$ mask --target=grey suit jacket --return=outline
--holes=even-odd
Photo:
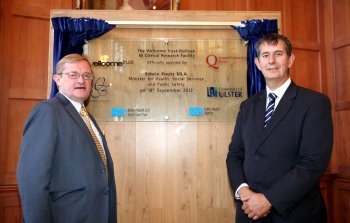
[[[288,222],[297,223],[326,222],[326,208],[319,189],[319,182],[327,167],[330,159],[333,141],[333,130],[330,101],[325,95],[297,86],[292,82],[279,103],[267,127],[263,128],[266,102],[266,94],[265,90],[251,97],[242,103],[237,117],[235,129],[229,147],[227,158],[228,175],[234,192],[240,184],[247,183],[253,191],[263,193],[274,207],[268,217],[257,222]],[[241,207],[242,203],[237,200],[236,218],[238,222],[252,222],[242,211]]]
[[[18,184],[24,220],[27,223],[48,223],[52,222],[63,223],[94,223],[98,222],[105,223],[116,223],[116,192],[113,163],[105,138],[94,119],[91,118],[101,135],[108,163],[109,179],[106,178],[103,163],[92,137],[84,121],[71,103],[62,94],[58,93],[53,99],[46,100],[36,105],[27,120],[24,127],[17,173]]]

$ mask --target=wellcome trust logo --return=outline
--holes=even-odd
[[[125,64],[134,64],[134,61],[132,60],[115,61],[104,61],[98,60],[100,61],[96,61],[92,62],[93,67],[94,66],[107,67],[115,67],[115,66],[119,67],[124,65]]]
[[[110,62],[106,61],[108,62],[100,61],[101,60],[92,62],[93,66],[108,66],[106,67],[111,66],[122,66],[123,64],[124,63],[120,61]]]
[[[207,97],[243,97],[242,88],[222,88],[217,86],[213,86],[211,87],[207,87]]]

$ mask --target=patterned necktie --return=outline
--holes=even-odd
[[[106,175],[108,178],[108,173],[107,162],[106,157],[101,144],[92,128],[89,116],[84,106],[82,106],[80,112],[80,114],[83,118],[86,123],[87,126],[92,136],[97,148],[98,152],[101,157],[102,160],[106,171]]]
[[[265,128],[270,120],[273,114],[275,105],[275,100],[277,97],[278,96],[273,93],[269,93],[269,102],[265,112],[264,127]]]

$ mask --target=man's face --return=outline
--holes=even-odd
[[[87,61],[81,61],[73,63],[68,63],[64,65],[64,69],[62,73],[66,73],[75,72],[79,73],[80,75],[78,79],[73,79],[64,74],[60,75],[54,75],[54,79],[58,87],[59,91],[71,99],[78,102],[83,103],[89,96],[91,89],[92,80],[84,80],[81,74],[86,73],[92,73],[90,66]]]
[[[284,42],[279,40],[277,45],[270,45],[265,42],[261,44],[259,48],[260,50],[260,55],[255,59],[255,63],[260,71],[263,73],[266,82],[273,81],[282,82],[288,79],[288,70],[292,65],[294,61],[294,57],[293,53],[289,58],[286,51]]]

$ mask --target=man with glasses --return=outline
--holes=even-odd
[[[93,117],[86,112],[84,102],[89,97],[92,85],[93,77],[90,63],[86,58],[78,54],[71,54],[64,57],[57,63],[56,73],[53,78],[57,85],[59,91],[54,98],[44,101],[36,105],[25,123],[20,151],[20,158],[17,171],[18,184],[22,207],[24,222],[29,223],[44,223],[57,222],[112,223],[116,222],[116,191],[114,175],[113,162],[104,136]]]

